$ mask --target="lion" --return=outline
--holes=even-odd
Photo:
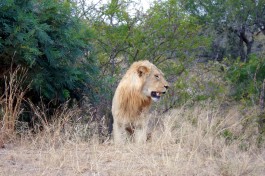
[[[142,61],[138,61],[133,63],[127,71],[121,80],[116,89],[113,99],[112,104],[113,126],[113,135],[115,144],[120,144],[125,143],[126,139],[130,139],[137,143],[144,143],[147,139],[147,127],[149,118],[147,114],[150,108],[152,101],[156,102],[159,101],[162,94],[165,94],[169,86],[167,81],[165,80],[163,72],[160,70],[153,64],[146,60]]]

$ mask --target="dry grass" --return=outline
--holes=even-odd
[[[65,132],[55,133],[56,130],[48,130],[36,135],[26,134],[20,137],[15,144],[10,144],[4,149],[0,149],[0,175],[52,175],[103,175],[194,175],[222,175],[226,176],[235,175],[256,175],[254,176],[264,175],[265,171],[265,148],[257,148],[254,139],[249,138],[250,134],[255,134],[255,130],[247,131],[243,125],[243,118],[238,108],[232,108],[225,112],[218,107],[214,108],[210,105],[204,104],[204,105],[191,108],[183,107],[172,111],[162,116],[154,115],[152,126],[154,127],[152,140],[143,145],[129,144],[122,146],[115,146],[110,139],[104,143],[99,143],[96,135],[87,141],[81,140],[80,135],[78,130],[73,130],[73,126],[63,130]],[[60,127],[57,125],[46,127],[52,129]],[[255,125],[250,128],[254,129]]]
[[[22,85],[23,85],[26,79],[27,75],[27,70],[19,66],[13,71],[12,68],[10,72],[9,72],[8,76],[5,76],[5,89],[4,93],[0,97],[0,147],[2,147],[6,141],[10,139],[13,135],[15,131],[15,127],[17,120],[19,116],[22,112],[23,111],[21,107],[22,101],[24,100],[24,96],[26,93],[29,87],[22,89]]]

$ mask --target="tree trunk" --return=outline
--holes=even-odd
[[[249,58],[249,54],[250,55],[252,50],[252,46],[254,42],[253,33],[249,32],[248,33],[247,35],[247,31],[243,28],[240,33],[239,38],[240,36],[240,45],[239,43],[240,51],[241,61],[246,62],[247,62]],[[245,44],[247,48],[246,54],[244,48],[244,42]]]
[[[252,39],[251,41],[246,43],[247,47],[247,59],[250,59],[248,58],[252,51],[252,46],[254,41]]]
[[[240,34],[239,48],[240,59],[242,62],[246,62],[246,56],[244,48],[244,42]]]

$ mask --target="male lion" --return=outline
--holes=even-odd
[[[161,95],[165,93],[168,87],[168,82],[164,79],[163,74],[156,66],[149,62],[148,60],[142,61],[134,62],[130,67],[120,82],[116,90],[113,98],[112,107],[112,112],[114,121],[113,128],[114,142],[117,144],[125,142],[126,138],[131,137],[137,143],[144,143],[147,139],[147,127],[148,119],[147,112],[149,111],[150,107],[152,101],[158,101]]]

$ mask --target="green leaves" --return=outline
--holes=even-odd
[[[192,58],[197,51],[195,49],[199,47],[204,48],[208,46],[207,38],[200,34],[202,28],[198,23],[197,19],[189,15],[184,11],[180,7],[178,1],[168,1],[155,3],[153,7],[148,11],[149,13],[147,17],[144,22],[143,27],[145,35],[145,43],[147,43],[149,47],[146,53],[150,59],[157,63],[163,62],[163,60],[174,59],[183,61],[189,58]]]
[[[227,73],[227,78],[234,86],[234,92],[233,96],[238,100],[240,100],[244,102],[250,102],[254,104],[258,102],[262,84],[265,77],[265,59],[263,58],[259,58],[254,55],[252,55],[248,63],[243,63],[239,61],[234,62],[229,69]]]
[[[208,0],[180,0],[181,7],[182,7],[190,14],[195,17],[199,19],[201,26],[202,24],[206,30],[212,32],[207,35],[211,35],[215,39],[213,42],[212,54],[220,60],[221,60],[225,57],[232,57],[232,59],[241,58],[241,61],[246,61],[249,59],[248,57],[252,52],[253,43],[255,42],[255,33],[263,32],[265,34],[263,27],[265,26],[264,15],[264,8],[265,1],[263,0],[256,1],[250,0],[214,0],[216,1]],[[221,50],[224,52],[217,52]]]
[[[56,1],[52,0],[42,1],[35,0],[23,1],[5,1],[0,5],[0,36],[1,42],[0,49],[0,65],[11,65],[11,62],[16,65],[22,65],[29,68],[29,83],[32,79],[32,89],[30,93],[36,97],[43,96],[44,100],[50,101],[55,99],[60,103],[72,97],[76,97],[76,91],[78,88],[80,94],[88,89],[87,85],[94,82],[86,77],[87,74],[97,75],[97,67],[92,56],[92,48],[90,42],[92,35],[86,23],[72,14],[73,7],[69,1]]]

